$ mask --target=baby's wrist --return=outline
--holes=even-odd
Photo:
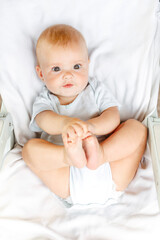
[[[94,124],[90,123],[92,122],[87,121],[88,123],[88,131],[92,133],[93,134],[95,134],[95,128]]]
[[[65,116],[63,118],[62,131],[65,129],[66,129],[66,128],[71,121],[72,118]]]

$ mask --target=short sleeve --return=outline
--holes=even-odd
[[[52,104],[50,99],[49,92],[46,87],[43,87],[43,89],[41,93],[37,96],[33,105],[32,112],[32,116],[31,121],[29,126],[32,131],[36,132],[40,132],[44,131],[40,128],[39,127],[36,123],[35,118],[37,115],[38,114],[43,111],[48,110],[53,110]]]
[[[118,106],[116,107],[120,108],[120,105],[111,92],[108,90],[107,85],[100,81],[99,81],[95,78],[90,80],[90,84],[92,87],[94,91],[96,102],[97,105],[100,112],[102,112],[108,108]]]

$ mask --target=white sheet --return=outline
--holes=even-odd
[[[3,172],[0,176],[0,239],[5,240],[9,240],[13,239],[18,240],[39,239],[46,240],[50,239],[61,240],[71,239],[84,240],[107,240],[129,240],[142,239],[149,240],[151,239],[158,240],[160,231],[159,229],[160,217],[156,194],[151,162],[149,153],[146,149],[145,158],[141,163],[135,178],[119,201],[105,207],[91,208],[87,209],[74,207],[67,209],[54,196],[34,174],[29,169],[21,158],[21,147],[17,147],[9,153],[6,159],[6,166]]]
[[[41,31],[51,24],[62,23],[70,24],[80,30],[86,39],[88,45],[91,62],[90,67],[90,76],[94,75],[106,83],[122,105],[121,116],[122,120],[133,117],[141,121],[148,115],[153,113],[156,108],[159,82],[159,54],[160,50],[159,41],[158,19],[159,11],[158,0],[83,0],[79,1],[71,0],[33,0],[0,0],[0,31],[1,35],[0,42],[0,92],[8,110],[12,115],[17,141],[21,146],[30,138],[35,136],[28,127],[33,99],[42,86],[36,75],[34,68],[36,63],[35,58],[35,43]],[[82,209],[65,209],[53,195],[27,167],[21,158],[21,148],[20,146],[11,151],[5,161],[6,165],[0,175],[0,239],[5,240],[14,239],[18,240],[39,239],[65,239],[92,240],[107,239],[111,240],[150,239],[158,240],[157,232],[159,232],[160,216],[157,201],[150,156],[149,152],[147,151],[135,178],[119,202],[104,208]]]

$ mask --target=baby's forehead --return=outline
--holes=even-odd
[[[48,52],[48,53],[52,51],[55,51],[55,49],[66,50],[68,50],[69,51],[74,49],[74,51],[79,50],[87,53],[88,56],[88,50],[85,43],[82,41],[77,42],[73,41],[68,43],[69,44],[62,45],[64,44],[58,44],[52,43],[46,40],[47,41],[43,41],[40,45],[39,43],[39,51],[41,55],[41,53],[43,54]]]
[[[68,56],[68,52],[71,52],[72,58],[74,57],[77,61],[77,57],[80,59],[88,59],[88,50],[85,44],[83,41],[75,42],[73,41],[65,45],[61,44],[55,44],[50,42],[46,40],[45,40],[40,43],[38,48],[37,51],[37,61],[39,65],[49,60],[48,57],[51,56],[53,57],[52,53],[54,56],[59,57],[58,52],[56,52],[60,50],[60,57],[61,55],[62,57],[61,53],[65,52],[64,53],[63,55],[64,57],[67,53]],[[55,51],[55,55],[54,53]],[[73,53],[74,51],[74,55]]]

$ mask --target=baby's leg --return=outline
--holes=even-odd
[[[114,133],[99,145],[97,140],[94,136],[89,138],[85,140],[86,149],[85,149],[87,157],[88,162],[87,163],[87,167],[91,169],[95,169],[105,162],[110,162],[111,169],[114,180],[117,186],[117,190],[122,190],[126,188],[133,178],[137,170],[140,161],[143,155],[145,149],[147,138],[147,128],[137,121],[132,119],[125,122],[120,125],[114,132]]]
[[[139,150],[140,147],[141,151],[141,155],[143,155],[145,148],[147,140],[147,129],[143,124],[136,120],[132,119],[131,119],[119,125],[119,126],[107,139],[102,142],[101,141],[101,146],[103,149],[104,155],[107,162],[111,162],[123,159],[129,156],[130,156]]]
[[[25,144],[23,149],[22,151],[22,155],[24,160],[28,165],[33,167],[37,169],[38,170],[46,171],[61,168],[71,166],[69,165],[75,166],[80,168],[85,166],[86,164],[86,159],[83,148],[82,147],[82,142],[80,139],[76,139],[76,140],[73,144],[69,143],[68,144],[66,138],[64,142],[65,147],[53,144],[45,140],[41,139],[31,139]]]
[[[140,162],[144,153],[146,145],[147,139],[147,128],[139,122],[135,120],[132,119],[125,122],[121,124],[111,136],[103,142],[101,143],[106,161],[110,162],[110,165],[112,173],[113,179],[117,187],[117,190],[124,190],[128,185],[134,177],[138,168]]]
[[[100,166],[101,165],[106,161],[103,155],[103,150],[97,139],[95,135],[91,135],[83,139],[83,147],[86,155],[87,161],[87,166],[88,168],[93,170]]]
[[[82,168],[82,167],[86,166],[87,161],[86,157],[82,144],[82,139],[76,135],[75,135],[74,139],[70,139],[67,134],[63,134],[63,140],[65,152],[66,160],[70,166],[74,166],[78,168]]]
[[[28,142],[23,148],[22,155],[24,160],[30,168],[45,184],[49,188],[56,194],[61,197],[64,198],[68,197],[70,193],[69,188],[69,165],[75,165],[78,167],[84,167],[86,164],[86,159],[84,151],[82,147],[82,140],[78,138],[75,139],[74,143],[69,141],[66,136],[63,136],[64,140],[64,146],[58,146],[44,140],[40,139],[33,139]]]
[[[68,198],[66,197],[70,196],[70,187],[69,183],[70,175],[70,167],[66,167],[55,169],[50,170],[46,171],[40,171],[30,165],[30,168],[41,180],[50,190],[58,196],[62,198]]]

